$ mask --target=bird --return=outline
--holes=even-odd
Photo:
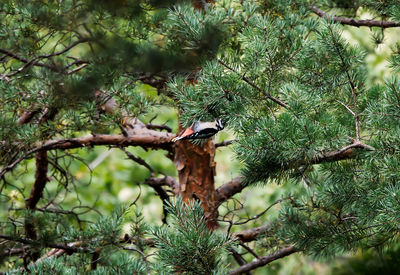
[[[218,118],[213,122],[204,122],[198,121],[194,123],[188,128],[180,135],[171,140],[173,141],[171,142],[175,142],[179,140],[192,139],[205,139],[211,137],[223,129],[224,129],[224,125],[223,121],[219,118]]]

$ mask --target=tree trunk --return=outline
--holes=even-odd
[[[175,153],[174,162],[177,168],[179,177],[179,193],[184,201],[188,202],[190,200],[200,200],[202,204],[209,229],[215,229],[218,225],[216,219],[218,216],[218,212],[216,208],[216,201],[214,181],[216,163],[214,162],[215,148],[213,141],[211,140],[206,141],[203,145],[195,145],[191,142],[186,140],[175,143]]]

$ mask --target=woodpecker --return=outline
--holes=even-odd
[[[188,128],[179,136],[176,137],[171,141],[175,142],[179,140],[188,139],[205,139],[210,137],[214,135],[218,132],[224,129],[224,125],[221,119],[217,118],[214,122],[204,122],[198,121],[194,123]]]

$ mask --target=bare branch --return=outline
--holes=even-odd
[[[62,50],[58,52],[53,53],[45,55],[41,55],[35,58],[39,59],[44,58],[48,58],[56,56],[63,54],[79,44],[87,42],[91,40],[87,38],[82,38],[72,43],[68,46],[66,47]]]
[[[342,102],[338,100],[336,100],[336,101],[346,108],[355,118],[356,114],[349,108],[351,107],[349,107],[345,104]]]
[[[265,214],[267,212],[274,206],[280,203],[284,200],[288,199],[291,197],[287,197],[285,198],[279,199],[274,202],[270,205],[264,210],[258,214],[254,216],[250,217],[243,221],[233,223],[232,225],[240,225],[248,223],[250,221],[255,220],[259,218]]]
[[[240,176],[239,176],[221,186],[215,191],[216,195],[215,196],[215,200],[218,204],[219,205],[224,202],[230,198],[234,195],[241,192],[243,189],[247,187],[246,183],[244,181],[244,177]]]
[[[178,194],[179,192],[179,185],[178,183],[173,177],[169,176],[165,176],[161,178],[159,178],[151,177],[147,179],[146,178],[145,184],[149,184],[148,185],[153,187],[160,186],[168,186],[172,189],[175,194]]]
[[[240,246],[241,246],[256,258],[258,259],[260,258],[255,252],[255,251],[248,246],[242,242],[240,242]]]
[[[20,125],[24,124],[29,123],[36,114],[40,113],[40,110],[36,109],[37,110],[30,110],[23,112],[21,116],[19,118],[17,122],[18,122],[18,125]]]
[[[89,65],[90,64],[86,63],[80,65],[74,69],[67,71],[65,74],[69,75],[77,72]]]
[[[163,216],[162,220],[165,225],[166,225],[168,212],[166,207],[169,202],[169,196],[166,191],[162,188],[162,185],[167,185],[166,182],[168,181],[167,177],[162,178],[164,179],[158,180],[157,178],[151,177],[147,179],[146,179],[145,183],[152,187],[158,195],[162,201],[163,205]],[[177,185],[176,181],[173,183]]]
[[[0,239],[2,239],[30,245],[39,245],[37,246],[43,245],[46,247],[60,249],[66,250],[66,252],[70,253],[74,253],[91,252],[93,251],[89,249],[84,247],[75,247],[70,244],[55,244],[57,243],[42,244],[40,241],[27,238],[23,238],[12,236],[11,236],[0,234]]]
[[[262,266],[266,265],[276,260],[287,256],[294,253],[300,251],[293,246],[289,246],[281,249],[267,256],[262,257],[233,270],[228,274],[232,275],[241,274],[255,269]]]
[[[236,261],[240,266],[242,266],[246,264],[247,264],[246,260],[244,259],[242,255],[238,253],[235,249],[231,248],[228,248],[228,250],[232,255]],[[244,274],[251,274],[248,272],[246,273]]]
[[[349,25],[357,27],[365,26],[368,27],[376,27],[385,28],[400,27],[400,22],[386,21],[376,21],[371,19],[363,20],[357,20],[355,19],[342,17],[333,15],[333,16],[328,14],[317,7],[315,5],[311,8],[314,13],[323,18],[333,18],[334,21],[342,24],[343,25]]]
[[[39,151],[36,157],[36,167],[37,169],[35,175],[35,182],[29,196],[26,200],[26,208],[31,210],[35,209],[38,202],[42,196],[43,191],[46,183],[47,181],[47,175],[48,165],[47,152],[45,151]]]
[[[150,129],[159,130],[165,130],[170,133],[172,132],[172,129],[168,126],[164,124],[160,125],[150,124],[152,123],[147,123],[146,126],[146,128]]]
[[[335,151],[333,151],[325,153],[317,154],[310,162],[310,164],[319,164],[325,162],[329,162],[342,160],[352,158],[355,154],[355,150],[356,148],[361,149],[363,149],[371,151],[375,150],[374,148],[368,145],[364,144],[359,141],[355,141],[355,142],[347,146],[341,148]],[[301,165],[306,163],[304,161],[297,163]]]
[[[128,157],[128,158],[141,165],[145,167],[153,174],[154,174],[154,170],[153,169],[146,161],[141,158],[134,155],[125,149],[126,148],[121,147],[120,148]]]
[[[167,76],[144,73],[138,76],[137,75],[138,80],[139,80],[144,83],[156,88],[158,92],[158,94],[162,94],[160,93],[165,90],[165,88],[167,81]]]
[[[259,227],[253,228],[236,233],[235,236],[238,239],[243,242],[250,242],[256,240],[257,237],[262,234],[269,230],[271,227],[271,225],[270,224],[266,224]]]
[[[23,254],[31,247],[27,246],[23,246],[23,247],[16,248],[12,248],[6,249],[1,252],[0,253],[0,258],[7,257],[11,257],[17,255]]]
[[[0,171],[0,178],[4,177],[4,174],[11,170],[19,163],[23,160],[29,158],[34,153],[45,150],[54,150],[59,149],[63,150],[77,148],[110,145],[121,147],[122,146],[139,146],[146,148],[163,149],[172,152],[172,145],[171,140],[175,135],[168,133],[151,130],[144,128],[138,127],[138,130],[134,129],[133,132],[138,134],[132,136],[116,135],[95,135],[78,138],[63,139],[46,141],[34,148],[28,151],[10,164],[3,167]]]

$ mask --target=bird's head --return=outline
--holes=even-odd
[[[223,119],[217,118],[215,122],[216,122],[216,126],[219,132],[220,131],[223,129],[224,129],[224,124],[222,120]]]

